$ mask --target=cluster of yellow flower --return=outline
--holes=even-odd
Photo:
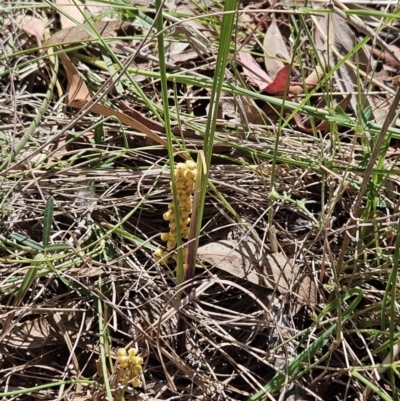
[[[117,350],[117,360],[119,365],[123,370],[121,380],[122,384],[132,384],[133,387],[139,387],[141,384],[140,375],[142,371],[143,358],[137,355],[138,350],[135,348],[131,348],[127,351],[126,349],[122,348]]]
[[[182,239],[188,239],[190,227],[189,228],[190,219],[190,215],[192,211],[192,196],[195,186],[197,167],[195,162],[189,160],[184,163],[177,163],[175,171],[175,177],[179,208],[179,214],[180,218],[179,225]],[[177,243],[177,232],[176,230],[177,224],[175,220],[174,204],[172,201],[168,206],[168,211],[163,216],[164,220],[169,221],[170,232],[161,234],[161,239],[167,243],[166,246],[167,250],[157,249],[154,254],[156,262],[167,264],[169,251],[175,248]],[[187,250],[183,248],[183,256],[185,260]],[[169,184],[172,188],[172,183]]]

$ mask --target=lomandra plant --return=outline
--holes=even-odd
[[[208,174],[211,161],[219,104],[232,42],[232,35],[238,4],[238,0],[225,0],[221,28],[221,33],[210,100],[209,110],[203,142],[204,162],[204,174],[197,178],[199,183],[198,206],[196,204],[196,215],[194,235],[189,237],[191,246],[187,256],[190,260],[187,268],[193,273],[195,256],[201,227],[208,182]],[[156,25],[158,33],[158,42],[160,73],[164,111],[164,119],[171,177],[171,186],[173,198],[171,213],[173,212],[175,222],[181,221],[181,216],[179,204],[179,187],[177,178],[179,174],[175,166],[176,158],[174,151],[173,135],[171,130],[166,67],[165,46],[163,34],[164,24],[162,9],[163,0],[156,0],[157,15],[156,20]],[[183,251],[182,242],[181,224],[176,224],[177,270],[177,284],[182,285],[186,278],[190,278],[192,274],[185,274],[186,256]],[[182,320],[179,320],[177,330],[183,334],[178,343],[178,352],[181,353],[184,349],[184,329]],[[178,289],[177,296],[180,299],[181,293]],[[184,235],[186,233],[183,226]]]

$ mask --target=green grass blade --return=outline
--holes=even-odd
[[[45,207],[44,213],[43,226],[43,231],[42,235],[43,247],[44,248],[46,249],[49,244],[49,243],[53,221],[54,205],[54,199],[51,195],[47,200]]]

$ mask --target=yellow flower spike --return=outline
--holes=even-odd
[[[189,160],[184,163],[177,163],[175,167],[175,177],[173,177],[170,183],[170,188],[175,181],[177,191],[176,196],[176,201],[179,208],[179,223],[175,219],[174,201],[168,204],[168,211],[163,214],[164,220],[169,221],[168,225],[170,230],[169,233],[161,233],[161,240],[166,242],[166,247],[168,251],[157,251],[154,254],[155,262],[159,261],[162,263],[166,264],[171,258],[175,260],[177,259],[176,255],[172,256],[167,253],[177,247],[177,235],[176,230],[179,225],[182,239],[188,240],[190,230],[188,226],[190,222],[190,216],[192,212],[193,194],[195,187],[197,171],[197,163],[193,161]],[[183,248],[185,260],[187,254],[184,248]]]

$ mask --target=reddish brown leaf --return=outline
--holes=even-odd
[[[290,78],[290,65],[287,65],[281,69],[278,73],[274,81],[270,84],[265,87],[262,91],[266,93],[271,94],[284,93],[289,84]]]

